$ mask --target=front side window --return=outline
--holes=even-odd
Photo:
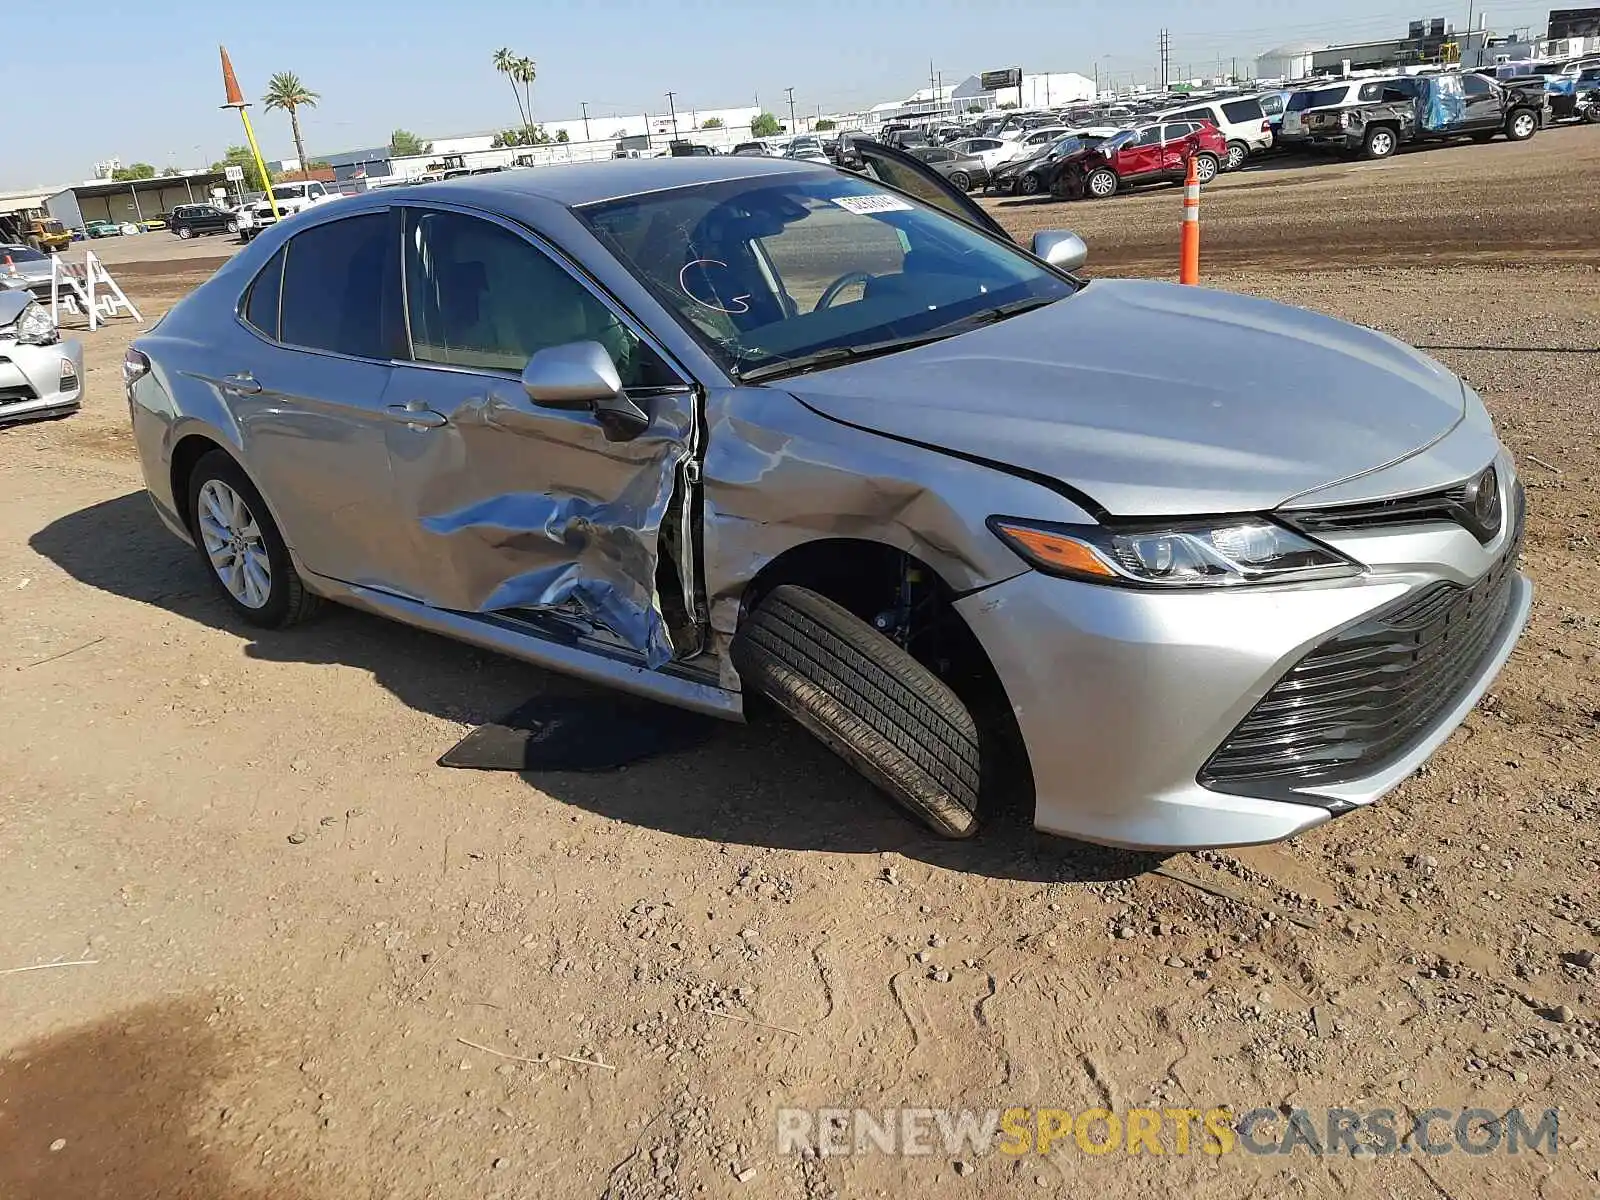
[[[885,352],[899,342],[937,338],[1003,306],[1045,304],[1073,294],[1073,285],[1027,256],[942,213],[854,175],[816,177],[763,177],[660,192],[592,205],[576,210],[613,254],[655,294],[730,372],[752,379],[791,368],[787,364],[821,355]]]
[[[388,358],[383,335],[383,301],[392,249],[390,213],[379,211],[310,227],[288,241],[282,286],[280,340],[288,345],[371,358]]]
[[[1162,140],[1162,128],[1158,126],[1153,126],[1138,132],[1137,138],[1132,144],[1139,147],[1151,146],[1160,144]]]
[[[1493,94],[1493,86],[1479,75],[1467,75],[1462,77],[1463,88],[1467,96],[1476,97],[1481,97]]]
[[[596,340],[608,350],[626,388],[665,386],[676,381],[654,353],[608,307],[538,247],[504,227],[476,217],[449,212],[412,209],[406,215],[404,267],[407,318],[416,361],[478,369],[521,372],[538,350],[579,341]]]

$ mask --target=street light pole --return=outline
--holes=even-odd
[[[583,118],[583,123],[585,131],[585,142],[591,141],[589,123],[587,111],[587,102],[581,102]]]
[[[674,101],[675,93],[671,91],[667,91],[666,96],[669,102],[669,110],[673,131],[673,137],[674,141],[678,140],[678,128],[675,111]]]
[[[796,123],[794,97],[794,88],[790,87],[785,89],[787,95],[791,118],[788,131],[792,136],[796,131]]]

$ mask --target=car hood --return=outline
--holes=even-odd
[[[1220,291],[1141,281],[1096,281],[1059,303],[955,337],[887,356],[793,378],[781,385],[814,411],[861,428],[1044,476],[1078,490],[1111,514],[1124,516],[1198,514],[1270,510],[1299,495],[1391,465],[1436,442],[1464,418],[1464,385],[1438,363],[1386,335],[1300,309]]]

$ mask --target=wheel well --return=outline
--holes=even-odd
[[[932,567],[914,555],[884,544],[859,539],[835,538],[804,543],[781,554],[761,570],[745,590],[740,618],[754,610],[765,596],[780,585],[790,584],[816,591],[882,631],[954,690],[978,722],[987,746],[985,775],[992,767],[998,772],[992,783],[1031,805],[1032,781],[1026,750],[1004,687],[981,643],[953,605],[958,595]]]
[[[181,439],[173,449],[171,461],[171,487],[174,509],[186,528],[190,528],[189,495],[189,480],[196,465],[206,453],[222,448],[218,443],[202,435],[190,434]]]

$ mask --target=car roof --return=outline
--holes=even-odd
[[[481,176],[464,176],[456,179],[381,190],[384,201],[410,197],[455,198],[494,207],[516,202],[517,196],[533,197],[573,207],[650,192],[735,180],[833,170],[816,163],[771,157],[720,155],[606,160],[594,162],[551,165]]]

